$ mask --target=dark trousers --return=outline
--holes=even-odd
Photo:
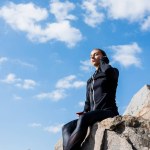
[[[79,150],[80,148],[80,146],[84,139],[87,133],[88,126],[90,126],[97,122],[97,121],[101,121],[107,118],[116,116],[119,113],[113,113],[112,111],[108,110],[96,110],[94,111],[93,111],[85,113],[84,114],[79,116],[79,119],[74,120],[64,125],[62,129],[63,143],[63,150]]]

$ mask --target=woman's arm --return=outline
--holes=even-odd
[[[86,98],[84,108],[84,112],[86,112],[90,111],[90,100],[88,88],[88,84],[87,83],[86,92]]]
[[[117,68],[113,68],[112,66],[107,63],[107,59],[109,59],[105,56],[103,56],[100,60],[100,68],[102,72],[106,73],[106,76],[107,74],[109,78],[116,80],[118,80],[119,74],[119,72]]]

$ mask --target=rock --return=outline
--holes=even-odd
[[[141,116],[146,119],[149,119],[150,117],[150,85],[146,85],[135,94],[131,100],[126,110],[123,115],[128,115],[137,116],[137,117]]]
[[[55,146],[55,150],[63,150],[62,141],[62,139],[60,139]]]
[[[113,118],[109,118],[95,124],[92,127],[89,134],[85,140],[82,144],[82,149],[80,150],[149,150],[150,148],[150,121],[139,117],[135,117],[127,115],[125,116],[117,116]]]
[[[96,123],[90,128],[88,133],[87,136],[82,144],[82,146],[81,150],[150,150],[150,121],[145,119],[141,117],[135,117],[128,115],[124,115],[126,116],[117,116],[113,118],[108,118],[100,122]],[[62,142],[63,141],[59,140],[55,147],[55,150],[62,150]]]

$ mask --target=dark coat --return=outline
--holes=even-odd
[[[118,114],[118,109],[116,105],[116,99],[115,101],[116,95],[116,88],[117,90],[119,72],[118,69],[114,68],[105,61],[105,57],[100,60],[100,68],[97,70],[95,72],[92,76],[87,82],[86,97],[86,99],[84,108],[84,112],[86,112],[94,110],[111,110],[116,113]]]

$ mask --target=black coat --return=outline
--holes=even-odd
[[[119,72],[118,69],[114,68],[110,65],[106,63],[105,58],[102,58],[100,61],[100,66],[99,68],[87,82],[86,97],[85,105],[84,108],[84,112],[86,112],[94,110],[111,110],[116,113],[118,114],[118,109],[116,105],[116,99],[115,101],[116,95],[116,88],[117,90]]]

